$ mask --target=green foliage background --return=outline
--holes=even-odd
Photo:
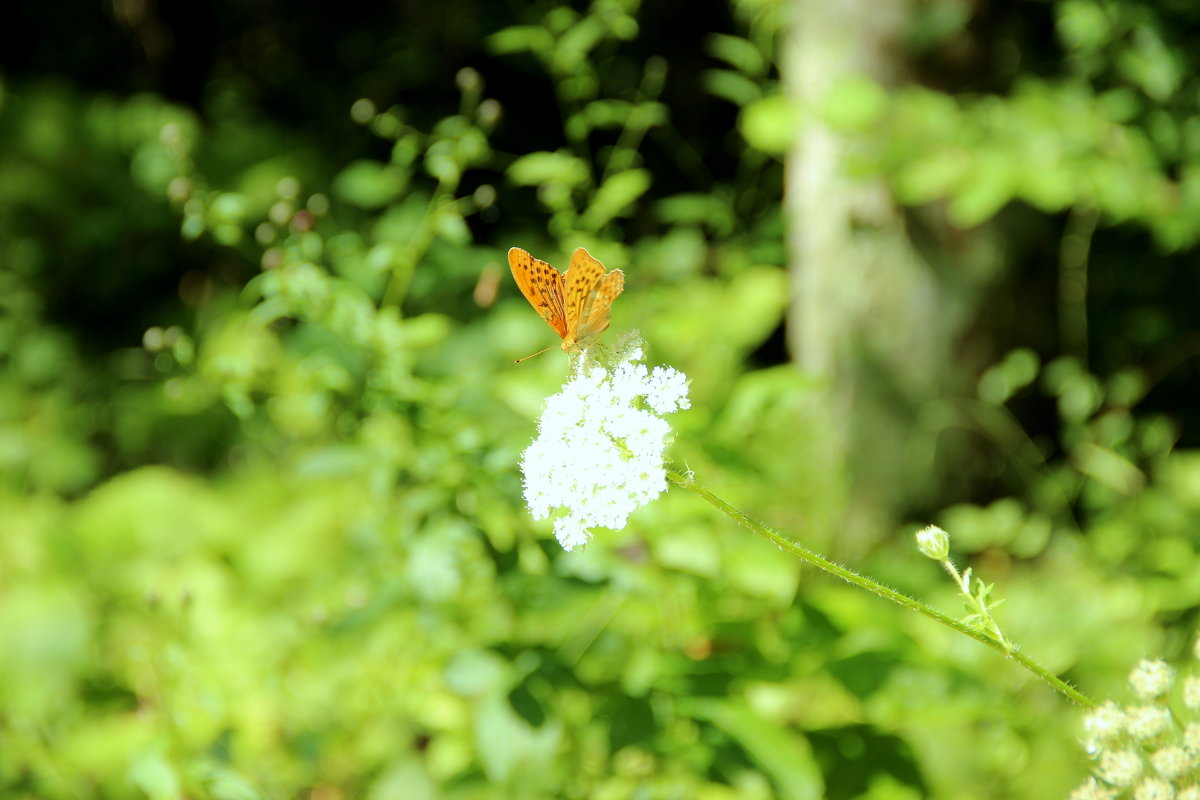
[[[541,404],[567,372],[556,354],[514,367],[511,360],[554,341],[507,278],[503,252],[516,244],[558,264],[578,245],[628,275],[613,328],[640,328],[658,361],[690,375],[693,409],[677,416],[673,457],[719,494],[798,539],[951,612],[960,604],[938,567],[915,554],[907,521],[930,517],[951,531],[955,553],[1008,598],[1000,620],[1025,651],[1096,698],[1114,694],[1138,657],[1187,653],[1200,600],[1195,248],[1200,236],[1200,147],[1194,13],[1172,4],[1070,0],[971,13],[949,1],[913,4],[903,45],[921,79],[889,90],[863,77],[840,86],[821,107],[796,107],[781,92],[778,51],[793,6],[760,0],[673,10],[621,0],[500,11],[490,4],[279,18],[265,5],[180,10],[120,4],[51,22],[52,6],[24,9],[0,64],[0,787],[8,797],[310,798],[1018,798],[1063,796],[1088,768],[1076,741],[1076,709],[988,649],[800,567],[692,497],[673,491],[582,551],[564,554],[523,508],[518,462]],[[851,174],[885,181],[914,222],[941,231],[932,261],[978,291],[979,346],[960,368],[973,394],[949,394],[921,414],[926,427],[958,442],[947,465],[936,444],[905,454],[915,472],[971,474],[912,504],[867,547],[844,547],[838,525],[855,499],[818,402],[829,386],[787,364],[781,333],[788,296],[780,158],[814,124],[832,128],[852,144]],[[1056,339],[1059,250],[1072,235],[1091,241],[1084,351]],[[964,41],[991,53],[964,71],[951,58]]]

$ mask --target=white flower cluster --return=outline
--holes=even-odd
[[[1190,714],[1197,714],[1199,720],[1183,719],[1177,725],[1168,700],[1176,682],[1176,672],[1161,660],[1141,660],[1129,674],[1129,683],[1133,693],[1141,702],[1122,707],[1111,700],[1089,713],[1084,721],[1084,745],[1094,760],[1093,775],[1070,795],[1071,800],[1116,800],[1121,797],[1136,800],[1200,800],[1200,676],[1188,676],[1183,680],[1180,693],[1183,705]],[[1192,652],[1200,661],[1200,641]]]
[[[521,465],[524,476],[526,502],[535,520],[547,518],[557,509],[565,512],[554,521],[554,533],[565,551],[588,542],[591,527],[623,528],[631,512],[655,499],[667,488],[663,454],[670,428],[660,415],[689,407],[686,375],[666,366],[650,370],[640,362],[644,356],[640,347],[635,347],[612,369],[586,363],[586,353],[577,359],[574,374],[559,393],[548,399],[538,424],[538,437],[524,452]]]

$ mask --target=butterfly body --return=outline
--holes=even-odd
[[[535,258],[525,250],[513,246],[508,253],[510,268],[522,293],[538,313],[562,339],[561,348],[569,354],[577,353],[591,345],[609,325],[611,317],[610,309],[613,301],[623,290],[624,275],[621,270],[615,269],[606,273],[604,266],[583,248],[577,248],[572,255],[569,268],[565,273],[560,273],[548,263]]]

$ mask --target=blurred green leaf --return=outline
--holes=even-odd
[[[589,15],[581,18],[561,34],[553,49],[552,66],[559,74],[571,74],[578,70],[581,63],[585,62],[592,50],[601,42],[608,31],[602,20],[597,17]]]
[[[712,699],[696,699],[685,704],[683,708],[686,712],[711,722],[737,741],[758,764],[769,774],[779,791],[779,797],[794,800],[823,797],[824,785],[819,768],[805,739],[798,732],[779,726],[732,702]]]
[[[510,681],[511,669],[496,655],[487,651],[475,650],[458,652],[446,667],[446,679],[447,687],[457,693],[468,697],[477,698],[507,688]]]
[[[41,724],[73,701],[73,687],[87,664],[94,625],[90,604],[78,588],[60,578],[37,582],[28,581],[6,588],[0,598],[0,664],[0,705],[11,715],[14,722],[22,726]]]
[[[130,778],[145,794],[154,800],[174,800],[183,796],[181,782],[177,773],[161,752],[155,750],[143,754],[137,758],[130,768]]]
[[[705,42],[707,51],[714,56],[721,59],[748,77],[762,79],[766,74],[768,65],[761,50],[752,42],[744,38],[721,33],[714,33],[709,35]]]
[[[207,789],[216,800],[260,800],[263,796],[245,777],[230,769],[219,767],[213,767],[206,776]]]
[[[486,42],[493,53],[504,54],[522,52],[543,53],[550,52],[554,46],[554,40],[550,32],[543,27],[531,25],[510,26],[488,36]]]
[[[563,151],[530,153],[519,158],[510,165],[507,171],[509,177],[515,184],[528,186],[549,183],[557,183],[569,187],[573,187],[583,183],[588,179],[588,169],[581,160]]]
[[[1059,36],[1067,46],[1073,49],[1085,51],[1095,51],[1110,41],[1112,26],[1111,20],[1101,5],[1091,0],[1068,0],[1056,5],[1056,23]]]
[[[888,106],[888,96],[884,88],[868,78],[860,76],[842,78],[829,89],[823,101],[822,108],[823,119],[836,129],[848,131],[865,130],[879,124]]]
[[[600,230],[615,217],[628,214],[633,203],[649,190],[651,183],[649,171],[638,169],[631,169],[614,174],[606,179],[598,188],[590,205],[581,218],[581,223],[587,230]]]
[[[479,700],[475,708],[475,741],[484,770],[491,782],[503,782],[520,774],[525,785],[536,784],[538,775],[545,775],[544,769],[551,761],[562,740],[557,724],[551,723],[539,729],[531,726],[514,713],[504,695],[490,695]]]
[[[1071,453],[1072,460],[1081,472],[1122,494],[1131,495],[1142,489],[1146,482],[1145,475],[1127,459],[1107,448],[1100,447],[1090,442],[1081,442]]]
[[[1014,395],[1027,387],[1036,380],[1040,364],[1036,353],[1026,348],[1020,348],[1010,352],[1001,363],[992,366],[981,376],[978,386],[978,392],[981,399],[994,405],[1001,405]]]
[[[1121,50],[1117,63],[1121,73],[1153,99],[1161,102],[1169,99],[1177,91],[1182,76],[1177,54],[1171,51],[1162,40],[1154,27],[1140,25],[1135,28],[1132,38],[1132,46]]]
[[[728,70],[714,70],[706,70],[703,74],[703,82],[705,90],[714,95],[722,98],[740,107],[748,105],[762,97],[763,91],[761,84],[742,74]]]
[[[755,100],[742,109],[739,119],[739,130],[751,146],[774,155],[781,155],[792,146],[800,130],[800,113],[789,99],[779,95],[771,95]]]
[[[1011,166],[1011,158],[1006,154],[998,152],[976,152],[969,172],[956,188],[949,201],[948,210],[953,220],[964,227],[978,224],[993,215],[1005,204],[1011,200],[1015,192],[1015,178]]]
[[[368,800],[437,800],[441,795],[437,785],[430,776],[426,767],[419,758],[399,756],[374,782],[367,796]]]
[[[903,202],[915,204],[929,202],[952,193],[957,185],[968,175],[972,165],[971,157],[967,151],[952,146],[919,155],[899,169],[894,179],[896,193]]]
[[[332,184],[333,191],[340,199],[363,208],[370,209],[383,207],[399,196],[404,190],[406,183],[406,176],[401,170],[395,167],[371,161],[358,161],[349,165],[337,175]]]

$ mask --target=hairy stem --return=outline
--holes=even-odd
[[[698,484],[688,476],[668,470],[667,475],[669,481],[696,494],[743,525],[804,562],[910,610],[915,611],[945,626],[974,639],[1015,661],[1052,688],[1077,704],[1089,708],[1096,707],[1094,701],[1007,643],[999,641],[987,633],[948,616],[917,600],[829,560],[787,538],[782,534],[751,518]]]

